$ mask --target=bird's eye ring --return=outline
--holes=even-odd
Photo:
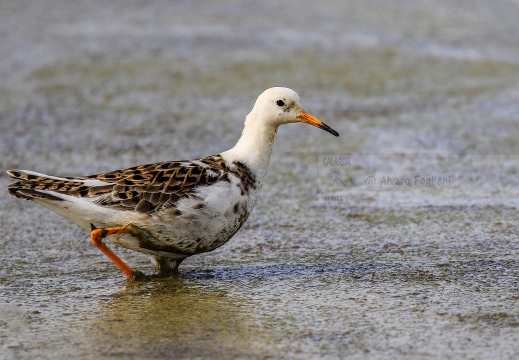
[[[285,106],[285,102],[282,100],[277,100],[276,103],[276,105],[280,107],[284,107]]]

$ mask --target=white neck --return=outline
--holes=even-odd
[[[231,149],[220,154],[227,160],[232,161],[240,161],[247,165],[260,180],[266,175],[270,161],[274,139],[277,131],[277,126],[269,125],[254,118],[255,115],[251,112],[246,119],[244,128],[241,137],[235,146]]]

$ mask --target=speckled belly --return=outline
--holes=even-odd
[[[223,213],[215,214],[198,209],[190,213],[186,211],[180,216],[173,215],[167,211],[149,216],[152,221],[141,222],[137,221],[129,223],[131,230],[130,234],[117,235],[108,238],[115,244],[141,252],[166,257],[183,257],[214,250],[227,242],[242,226],[248,217],[254,204],[246,201],[234,205]]]

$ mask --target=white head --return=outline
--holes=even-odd
[[[251,121],[261,121],[265,125],[274,127],[276,130],[279,125],[298,122],[305,122],[329,132],[335,136],[339,136],[339,134],[328,126],[302,109],[300,103],[300,99],[297,93],[289,88],[279,87],[274,87],[264,91],[258,98],[251,112],[247,118],[246,124]]]
[[[247,116],[242,134],[237,144],[231,149],[221,154],[226,160],[232,162],[238,160],[248,165],[260,179],[266,175],[271,156],[272,148],[277,129],[279,125],[298,122],[304,122],[312,125],[331,133],[335,136],[340,136],[337,132],[322,122],[305,111],[301,108],[299,96],[291,89],[280,87],[275,87],[266,90],[259,96],[252,110]]]

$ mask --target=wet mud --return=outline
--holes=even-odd
[[[3,2],[0,6],[0,189],[10,182],[4,170],[20,168],[56,175],[86,175],[155,161],[188,159],[214,154],[232,147],[257,96],[267,87],[282,85],[298,91],[305,109],[338,131],[340,138],[301,123],[279,128],[270,168],[257,206],[234,239],[215,251],[190,257],[181,264],[178,276],[160,277],[144,255],[108,244],[128,265],[150,276],[142,280],[126,282],[122,273],[91,244],[88,233],[36,204],[13,198],[0,190],[0,359],[147,359],[151,358],[294,359],[518,358],[519,350],[518,176],[519,172],[519,49],[517,44],[519,5],[513,2],[471,1],[327,1],[311,4],[225,1],[212,4],[128,1],[78,3],[47,0],[35,2]]]

